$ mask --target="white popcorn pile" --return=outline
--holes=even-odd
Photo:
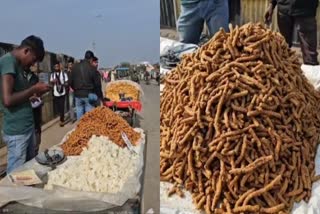
[[[120,191],[130,176],[134,176],[139,166],[140,158],[138,154],[133,154],[126,148],[121,148],[106,137],[100,136],[101,137],[94,136],[89,140],[88,148],[83,151],[77,160],[64,166],[58,168],[48,173],[48,182],[44,189],[53,189],[53,185],[56,185],[68,188],[73,190],[84,191],[99,192],[116,193]],[[139,144],[136,148],[135,146],[136,151],[140,151],[141,145]]]

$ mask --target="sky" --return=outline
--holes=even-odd
[[[95,54],[99,59],[99,67],[110,67],[125,61],[126,62],[136,63],[144,61],[148,61],[154,63],[159,61],[159,40],[160,18],[159,0],[22,0],[1,0],[0,27],[1,25],[0,42],[18,44],[26,37],[30,35],[36,35],[43,39],[46,50],[55,53],[63,53],[74,57],[77,59],[82,59],[87,49],[93,50]]]

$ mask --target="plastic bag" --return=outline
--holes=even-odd
[[[315,89],[319,91],[320,89],[320,65],[315,66],[309,65],[302,64],[301,68],[304,74],[312,85],[316,88]]]

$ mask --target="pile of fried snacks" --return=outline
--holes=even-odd
[[[87,147],[88,142],[93,135],[98,136],[104,136],[108,137],[111,141],[121,147],[125,147],[125,143],[122,138],[121,133],[123,131],[134,146],[141,137],[139,133],[135,132],[133,128],[120,116],[115,113],[106,107],[98,107],[87,113],[81,118],[79,123],[74,131],[70,135],[64,144],[60,145],[67,156],[78,155],[82,152],[84,147]]]
[[[127,81],[129,80],[123,81],[119,80],[121,81],[116,81],[108,83],[105,89],[105,93],[106,97],[110,99],[112,101],[121,101],[119,94],[125,94],[125,97],[131,97],[133,101],[139,101],[140,99],[140,89],[137,85],[137,84],[132,81]]]
[[[180,64],[165,77],[165,87],[161,96],[160,117],[160,171],[161,181],[173,183],[174,187],[169,193],[183,195],[182,188],[192,192],[194,205],[208,213],[289,213],[294,203],[302,200],[309,201],[312,184],[320,176],[315,176],[314,163],[316,148],[319,142],[320,128],[320,95],[308,81],[302,72],[298,57],[288,46],[285,40],[281,35],[266,28],[261,24],[250,23],[240,27],[230,27],[230,33],[221,30],[207,43],[194,53],[184,56]]]

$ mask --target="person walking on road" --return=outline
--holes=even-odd
[[[95,105],[96,107],[101,105],[102,100],[103,100],[102,83],[101,84],[102,77],[99,71],[98,70],[98,58],[95,56],[92,61],[92,65],[95,69],[95,79],[96,77],[95,82],[96,82],[95,91],[94,89],[96,96],[97,94],[98,99]]]
[[[53,90],[54,104],[56,109],[60,116],[60,127],[63,127],[65,123],[65,118],[64,116],[65,112],[66,96],[66,92],[68,85],[68,76],[66,72],[62,69],[60,64],[57,60],[54,64],[54,70],[51,75],[50,77],[50,81],[53,85]]]
[[[29,69],[34,64],[43,60],[45,53],[43,42],[40,38],[32,35],[23,40],[19,46],[9,53],[0,58],[1,90],[1,109],[3,113],[2,130],[2,138],[7,147],[7,174],[10,174],[14,170],[28,161],[35,157],[35,146],[36,142],[35,135],[35,130],[33,114],[30,100],[31,101],[35,95],[40,96],[50,90],[50,85],[40,82],[33,85],[30,84],[28,76],[25,71]]]
[[[300,42],[303,59],[304,64],[311,65],[318,65],[319,63],[317,57],[318,56],[317,49],[317,30],[316,13],[318,5],[318,0],[311,0],[307,1],[301,0],[269,0],[270,4],[265,14],[265,22],[269,25],[272,21],[273,12],[276,6],[278,6],[278,11],[277,15],[278,21],[278,25],[280,32],[284,37],[290,48],[292,44],[294,28],[296,26],[298,30],[298,37]]]
[[[94,106],[98,98],[95,92],[95,88],[97,88],[99,84],[96,80],[95,70],[97,69],[92,66],[94,55],[93,51],[86,51],[84,60],[79,63],[74,65],[70,77],[70,86],[74,91],[76,107],[77,115],[78,120],[87,112],[91,111],[95,106]]]
[[[111,82],[116,81],[117,77],[117,73],[115,69],[114,68],[111,72],[110,70],[110,80]]]
[[[68,88],[67,86],[67,105],[69,108],[69,116],[71,123],[74,123],[76,121],[76,117],[74,109],[75,107],[75,102],[74,93],[73,89],[69,86]],[[69,58],[66,72],[68,76],[68,79],[70,79],[71,74],[74,62],[74,60]]]
[[[204,22],[206,22],[209,31],[210,37],[214,35],[221,27],[226,31],[228,31],[229,15],[229,11],[228,0],[181,0],[181,13],[179,18],[177,22],[177,27],[181,43],[187,43],[198,44],[200,41],[200,37],[203,30]]]

